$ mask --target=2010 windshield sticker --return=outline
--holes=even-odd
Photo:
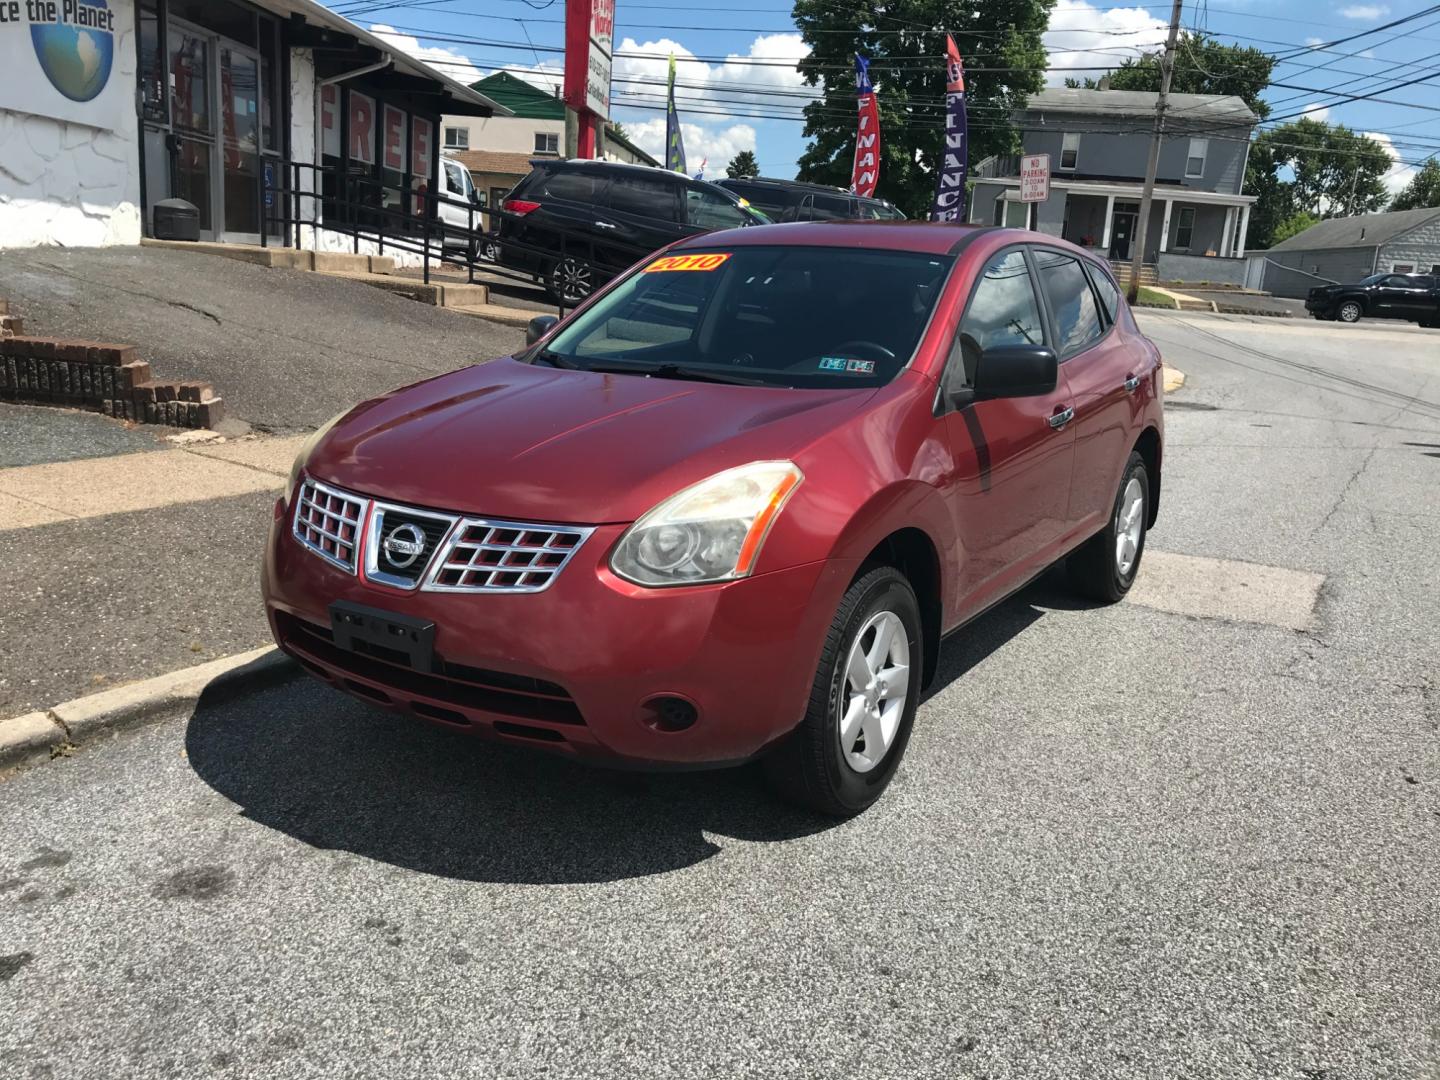
[[[709,253],[707,254],[677,255],[664,257],[656,260],[644,268],[644,273],[680,271],[713,271],[725,263],[730,257],[730,253]]]

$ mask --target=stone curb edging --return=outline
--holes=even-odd
[[[146,720],[164,711],[196,704],[204,695],[207,699],[237,696],[284,681],[301,673],[300,667],[271,645],[66,702],[47,710],[0,720],[0,769],[67,755],[101,733]]]

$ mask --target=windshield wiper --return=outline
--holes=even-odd
[[[587,370],[605,373],[625,373],[660,378],[734,385],[760,386],[777,385],[767,381],[715,369],[667,363],[651,366],[637,364],[612,363],[587,364]]]
[[[582,366],[569,358],[548,349],[541,349],[531,360],[532,364],[538,362],[544,362],[553,367],[567,369],[578,370]]]

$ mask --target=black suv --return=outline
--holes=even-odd
[[[717,180],[717,185],[739,196],[777,222],[847,219],[901,220],[906,216],[890,203],[880,199],[859,197],[838,188],[804,182],[755,177]]]
[[[574,159],[532,161],[532,172],[507,194],[498,216],[499,264],[537,277],[560,304],[572,307],[643,257],[683,237],[709,231],[768,223],[764,217],[745,207],[736,196],[712,184],[653,167]]]
[[[1440,275],[1380,273],[1371,275],[1352,285],[1331,285],[1312,288],[1307,296],[1306,307],[1317,319],[1337,319],[1344,322],[1354,322],[1362,317],[1404,319],[1428,328],[1440,327]]]

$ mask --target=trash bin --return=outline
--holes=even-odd
[[[198,241],[200,232],[199,211],[195,205],[183,199],[166,199],[156,203],[153,208],[152,232],[155,238],[163,240]]]

